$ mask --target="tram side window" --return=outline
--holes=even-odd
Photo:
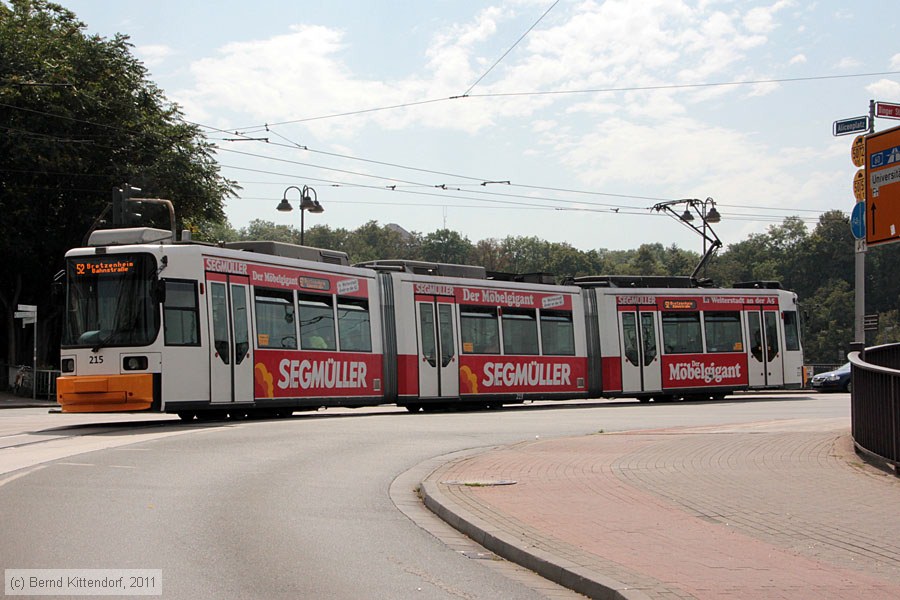
[[[338,326],[340,346],[341,351],[350,351],[371,352],[371,334],[368,301],[344,299],[338,299]]]
[[[575,354],[574,333],[573,321],[571,312],[542,310],[540,314],[541,334],[542,350],[544,355],[563,355],[570,356]]]
[[[702,353],[703,349],[701,335],[700,316],[698,312],[662,312],[662,318],[664,347],[667,354]]]
[[[164,318],[164,338],[166,346],[200,346],[198,297],[196,282],[165,280]]]
[[[510,355],[539,355],[537,323],[535,309],[524,309],[504,308],[501,315],[503,327],[503,343],[504,353]]]
[[[256,330],[257,347],[262,348],[287,349],[296,349],[297,343],[292,292],[272,290],[265,290],[257,288],[255,294]]]
[[[707,348],[707,352],[743,352],[744,349],[742,335],[740,312],[734,311],[721,312],[717,311],[706,311],[704,315],[704,322]]]
[[[800,340],[798,318],[797,311],[786,311],[783,313],[784,317],[785,349],[787,351],[800,351]]]
[[[463,352],[469,354],[499,354],[499,331],[496,307],[466,306],[460,306],[460,329]]]
[[[301,344],[301,348],[307,350],[336,350],[335,326],[332,296],[301,294],[298,298]]]

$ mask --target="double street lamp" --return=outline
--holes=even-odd
[[[302,189],[296,186],[290,186],[286,188],[282,199],[276,209],[282,212],[289,212],[293,210],[293,206],[289,202],[287,198],[288,191],[292,189],[297,190],[301,195],[299,208],[301,215],[300,240],[300,245],[304,245],[304,213],[307,211],[317,214],[324,212],[324,209],[317,199],[317,194],[313,188],[304,185]]]

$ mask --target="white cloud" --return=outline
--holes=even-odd
[[[759,34],[765,34],[771,32],[777,25],[775,21],[775,13],[791,4],[786,1],[779,1],[769,6],[752,8],[743,16],[743,23],[747,30]]]
[[[857,68],[862,65],[860,61],[852,57],[843,57],[839,62],[835,64],[835,68],[842,70],[848,70]]]
[[[900,69],[900,53],[893,55],[890,60],[890,67],[892,70],[896,69]]]
[[[570,135],[554,149],[561,154],[563,163],[571,172],[580,173],[581,184],[600,190],[624,183],[627,187],[660,188],[675,196],[713,196],[720,202],[761,206],[802,206],[815,207],[830,195],[837,180],[829,174],[817,173],[815,161],[821,154],[809,148],[774,148],[750,135],[726,128],[710,126],[691,118],[683,117],[652,125],[614,118],[601,122],[591,131],[579,136]],[[785,190],[791,190],[790,198],[784,198]]]
[[[161,64],[167,59],[175,54],[175,50],[169,46],[163,45],[143,45],[134,47],[134,53],[146,66],[151,67],[157,66]]]
[[[652,87],[677,81],[691,83],[734,78],[731,69],[745,59],[747,52],[767,42],[766,33],[776,27],[775,14],[787,4],[781,1],[741,13],[733,8],[727,13],[711,5],[690,6],[682,0],[646,0],[637,4],[627,0],[585,1],[575,5],[566,16],[561,5],[553,14],[557,19],[532,31],[526,39],[472,90],[472,95],[515,92]],[[421,73],[411,73],[394,81],[368,80],[353,73],[341,56],[353,47],[343,31],[312,25],[292,25],[289,32],[268,39],[228,44],[218,54],[192,63],[193,87],[177,95],[187,110],[227,109],[263,123],[309,118],[453,96],[465,92],[497,59],[498,32],[525,5],[519,0],[483,9],[468,22],[448,25],[436,34],[425,52],[427,60]],[[532,116],[555,103],[567,114],[609,114],[621,104],[621,95],[596,93],[591,95],[519,96],[488,100],[477,98],[427,104],[423,107],[369,113],[348,118],[311,120],[304,125],[316,134],[348,136],[369,122],[396,131],[416,124],[475,133],[506,119]],[[685,113],[684,101],[694,103],[732,92],[733,87],[703,91],[628,94],[628,112],[661,119]],[[508,39],[508,27],[501,37]],[[537,5],[527,6],[532,13]]]
[[[865,87],[865,89],[873,96],[888,101],[895,101],[900,100],[900,82],[894,80],[882,79]]]
[[[792,57],[789,61],[789,65],[805,64],[807,62],[807,58],[804,54],[800,53]]]

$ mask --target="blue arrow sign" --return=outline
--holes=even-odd
[[[852,211],[850,221],[851,231],[855,239],[864,239],[866,235],[865,215],[866,211],[866,202],[857,202]]]

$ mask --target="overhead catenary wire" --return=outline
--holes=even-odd
[[[521,42],[547,15],[554,7],[558,4],[559,0],[555,0],[551,6],[515,41],[511,47],[506,50],[470,87],[469,87],[463,95],[464,96],[468,95],[494,68]]]

